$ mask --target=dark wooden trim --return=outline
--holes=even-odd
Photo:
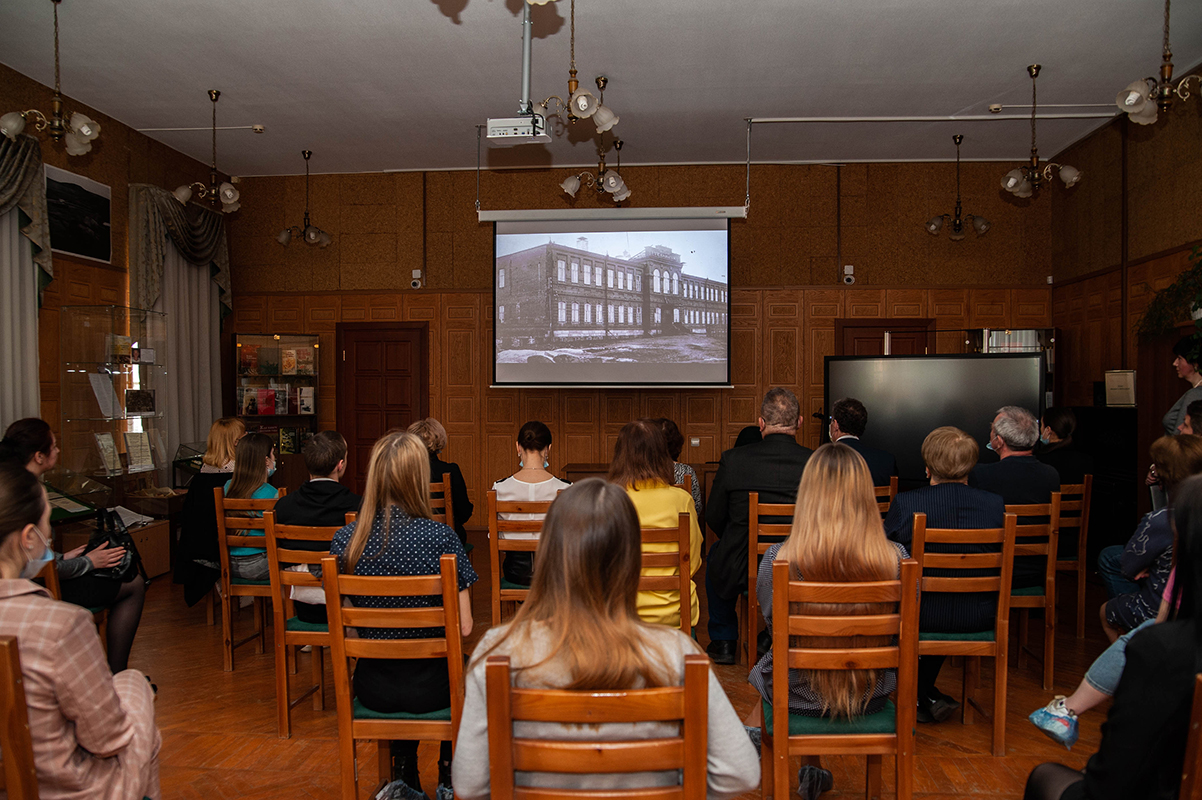
[[[1015,284],[923,284],[919,285],[885,284],[846,286],[842,284],[791,284],[743,286],[731,285],[731,291],[824,290],[852,291],[867,290],[918,290],[922,291],[945,290],[1017,290],[1048,289],[1055,288],[1043,282],[1029,285]],[[492,294],[493,287],[467,288],[424,288],[420,290],[411,290],[407,286],[394,289],[297,291],[239,291],[236,296],[304,296],[308,297],[331,296],[347,296],[393,294]],[[1056,286],[1068,284],[1101,273],[1091,273],[1091,275],[1072,279]]]
[[[1129,266],[1136,266],[1186,251],[1191,250],[1196,247],[1202,246],[1202,239],[1198,239],[1142,257],[1136,259],[1132,259],[1128,262]]]
[[[1091,279],[1104,276],[1122,269],[1122,264],[1116,264],[1089,273],[1060,281],[1056,281],[1052,286],[1053,290],[1079,283],[1087,281]]]
[[[1121,321],[1120,330],[1120,362],[1123,369],[1128,368],[1129,310],[1129,222],[1128,199],[1128,136],[1131,124],[1129,117],[1121,121],[1120,138],[1121,147],[1120,160],[1120,171],[1121,175],[1120,192],[1121,209],[1120,222],[1121,239],[1120,254],[1120,269],[1121,273],[1120,292]]]
[[[843,351],[843,341],[844,331],[846,327],[867,328],[878,328],[886,330],[894,327],[908,329],[912,329],[925,326],[928,336],[936,331],[935,320],[931,318],[840,318],[835,320],[835,339],[836,355],[847,355]],[[928,348],[931,343],[928,338]]]

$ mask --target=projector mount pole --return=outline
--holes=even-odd
[[[531,89],[532,35],[531,6],[529,2],[523,2],[522,35],[522,62],[521,95],[518,111],[519,115],[530,115],[532,111],[530,95]]]

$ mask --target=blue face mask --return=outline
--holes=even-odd
[[[986,445],[986,449],[993,451],[994,449],[990,440]]]
[[[276,472],[276,467],[273,463],[272,465],[268,467],[267,474],[268,478],[271,478]]]
[[[1050,440],[1045,436],[1041,436],[1040,438],[1040,442],[1045,446],[1050,444]]]
[[[26,564],[21,570],[20,577],[24,579],[31,579],[40,573],[44,566],[54,558],[53,553],[40,531],[38,531],[38,537],[41,538],[44,545],[44,549],[42,555],[36,559],[30,557]]]

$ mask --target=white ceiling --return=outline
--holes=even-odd
[[[1157,72],[1164,6],[1153,0],[578,0],[576,60],[584,85],[602,73],[611,78],[605,102],[619,114],[624,164],[742,162],[746,157],[746,117],[986,114],[989,103],[1030,103],[1026,64],[1040,62],[1039,103],[1108,103],[1128,81]],[[475,167],[477,126],[489,117],[513,116],[520,93],[521,0],[64,0],[60,8],[63,91],[135,128],[210,125],[209,88],[221,89],[218,125],[265,124],[265,135],[236,130],[219,134],[219,167],[235,175],[303,174],[302,148],[312,149],[314,173]],[[946,160],[955,156],[950,135],[964,132],[964,158],[1023,160],[1029,148],[1029,125],[1017,122],[823,124],[755,126],[754,161]],[[53,84],[52,0],[0,0],[0,61],[44,84]],[[533,96],[564,95],[569,57],[568,0],[535,7]],[[593,128],[578,122],[573,132],[548,144],[484,150],[486,167],[595,164]],[[1202,60],[1202,1],[1174,3],[1172,38],[1178,77]],[[1040,152],[1048,157],[1102,124],[1105,120],[1047,120],[1039,125]],[[149,134],[207,164],[211,142],[207,132]]]

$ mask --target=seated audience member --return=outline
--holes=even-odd
[[[749,444],[753,444],[763,441],[763,435],[759,425],[749,425],[740,430],[733,447],[741,447]]]
[[[552,434],[545,424],[538,421],[528,421],[518,432],[516,446],[520,469],[508,478],[495,482],[492,487],[499,502],[549,502],[555,500],[558,493],[571,485],[548,472]],[[534,553],[506,551],[502,567],[504,578],[512,583],[528,587],[533,576]],[[504,519],[533,520],[542,518],[541,514],[504,513]],[[501,538],[538,538],[538,534],[503,533]]]
[[[1083,482],[1085,474],[1094,474],[1094,458],[1077,447],[1073,438],[1077,423],[1075,414],[1070,407],[1050,407],[1044,412],[1040,432],[1040,443],[1035,452],[1036,457],[1039,461],[1056,469],[1062,484],[1079,484]]]
[[[852,398],[843,398],[833,405],[830,415],[829,434],[831,442],[841,443],[850,447],[861,455],[868,465],[874,486],[886,486],[890,484],[890,477],[898,475],[897,461],[893,454],[864,444],[861,440],[867,425],[868,415],[866,408],[859,400]]]
[[[1000,528],[1004,525],[1004,504],[1000,495],[967,486],[969,472],[977,461],[978,445],[965,431],[949,426],[935,429],[924,439],[922,455],[930,485],[898,494],[891,505],[884,522],[885,532],[889,539],[908,548],[912,545],[914,513],[926,513],[928,528],[969,529]],[[919,625],[921,632],[969,633],[992,629],[996,613],[996,593],[924,593],[921,600]],[[919,656],[918,675],[918,722],[943,721],[959,707],[959,703],[936,688],[936,679],[946,657],[941,655]],[[929,545],[931,552],[988,552],[989,545]],[[959,570],[946,573],[953,577],[960,575]]]
[[[0,635],[17,637],[38,788],[42,798],[160,798],[158,757],[161,740],[155,720],[153,689],[143,674],[132,669],[111,674],[90,613],[75,605],[52,600],[44,588],[30,581],[54,555],[50,549],[50,508],[44,489],[31,471],[6,463],[0,471]]]
[[[451,497],[445,499],[454,516],[454,528],[461,543],[466,544],[466,535],[465,524],[472,515],[474,507],[468,496],[466,485],[459,466],[455,463],[443,462],[438,457],[447,444],[447,435],[444,427],[435,418],[428,418],[412,423],[407,431],[416,435],[426,444],[429,454],[431,483],[441,481],[444,475],[449,472],[451,476]]]
[[[1156,616],[1173,563],[1173,534],[1170,508],[1166,507],[1145,515],[1125,547],[1113,546],[1103,548],[1098,557],[1099,574],[1110,598],[1100,610],[1104,630],[1113,643],[1121,634]],[[1202,437],[1182,434],[1175,436],[1164,436],[1154,442],[1150,451],[1161,485],[1171,504],[1177,485],[1187,477],[1202,472]]]
[[[691,495],[673,485],[673,463],[659,422],[651,419],[639,419],[626,424],[619,433],[607,480],[625,488],[636,510],[641,528],[677,528],[680,513],[688,513],[690,520],[690,575],[695,574],[700,567],[704,541],[699,528]],[[680,624],[680,599],[678,591],[640,591],[637,600],[639,616],[647,622],[676,626]],[[700,611],[695,584],[690,581],[691,624],[696,625],[699,620]],[[674,544],[646,544],[646,552],[676,551]],[[676,570],[669,568],[648,568],[647,575],[674,575]]]
[[[1025,800],[1176,800],[1180,788],[1197,664],[1202,662],[1202,640],[1198,628],[1198,607],[1202,589],[1202,476],[1185,479],[1174,498],[1172,513],[1178,536],[1177,573],[1168,604],[1170,621],[1144,629],[1130,639],[1126,649],[1126,663],[1116,689],[1098,751],[1091,757],[1082,773],[1052,762],[1038,766],[1030,775],[1024,796]]]
[[[245,426],[240,418],[226,417],[215,421],[209,431],[200,473],[190,479],[180,515],[180,530],[173,579],[175,583],[185,585],[185,602],[191,607],[208,595],[220,576],[216,515],[213,490],[224,485],[234,468],[236,445],[245,433]]]
[[[762,503],[793,503],[804,468],[813,451],[796,443],[796,433],[801,421],[800,405],[795,395],[786,388],[772,388],[762,402],[758,426],[763,435],[762,441],[735,447],[722,453],[706,508],[706,522],[719,538],[710,551],[705,578],[709,619],[708,632],[711,640],[706,650],[717,664],[732,664],[736,662],[739,628],[736,607],[737,598],[747,589],[749,519],[749,492],[758,492]]]
[[[990,429],[990,446],[999,457],[1000,461],[990,464],[977,464],[968,477],[967,485],[1000,495],[1006,505],[1050,503],[1052,493],[1059,490],[1061,481],[1055,468],[1041,462],[1031,453],[1039,438],[1039,427],[1035,417],[1030,411],[1015,405],[999,409]],[[1016,556],[1012,581],[1013,589],[1042,586],[1046,578],[1046,558],[1041,556]],[[1044,518],[1019,518],[1019,524],[1035,524],[1048,521]]]
[[[318,527],[341,527],[345,525],[347,513],[358,512],[362,499],[339,482],[346,471],[347,444],[344,437],[336,431],[323,431],[314,435],[301,451],[311,478],[296,490],[279,499],[274,508],[277,524]],[[327,623],[324,592],[320,587],[293,587],[291,594],[298,619],[305,622]],[[320,542],[282,539],[279,544],[285,547],[300,550],[326,550]],[[311,565],[310,572],[319,576],[321,571],[318,565]]]
[[[278,495],[278,490],[267,482],[276,470],[276,460],[273,440],[260,432],[244,435],[236,447],[235,466],[232,478],[224,484],[224,496],[229,499],[275,499]],[[254,581],[269,581],[269,569],[265,548],[236,546],[229,549],[229,557],[231,577]],[[263,530],[248,529],[240,532],[241,535],[264,536]],[[230,512],[226,516],[261,516],[260,512]]]
[[[691,465],[678,462],[684,445],[684,438],[675,422],[664,417],[654,420],[662,426],[670,457],[673,459],[674,477],[674,484],[683,484],[686,476],[691,476],[691,491],[697,516],[700,521],[703,512],[702,505],[702,488],[697,474]]]
[[[106,542],[85,554],[86,544],[60,555],[52,551],[64,601],[86,608],[107,608],[109,612],[106,630],[107,659],[113,674],[125,670],[141,618],[145,595],[145,581],[137,571],[125,582],[96,574],[97,570],[119,565],[125,556],[125,548],[110,547]],[[22,466],[40,481],[47,472],[56,466],[59,452],[56,439],[48,423],[38,418],[26,418],[10,425],[0,443],[0,460],[16,466]]]
[[[900,560],[906,557],[905,549],[885,538],[869,470],[862,457],[844,443],[819,446],[807,463],[797,491],[798,500],[789,537],[784,542],[771,545],[761,561],[755,591],[766,620],[771,626],[773,602],[773,562],[778,559],[788,561],[794,579],[824,582],[866,582],[898,579]],[[852,719],[881,711],[897,684],[896,670],[790,670],[789,712],[803,716]],[[828,770],[806,765],[799,775],[799,793],[808,799],[832,788],[833,778]],[[751,670],[748,679],[767,703],[772,703],[773,652],[769,650]],[[897,607],[889,603],[822,607],[846,615],[894,613]],[[876,644],[863,637],[855,637],[867,647]],[[807,637],[797,637],[799,646],[805,646]],[[815,644],[830,641],[816,636]]]
[[[1196,432],[1194,429],[1194,421],[1197,420],[1200,428],[1202,428],[1202,400],[1197,400],[1192,402],[1188,405],[1184,419],[1177,427],[1177,433],[1191,434],[1192,435],[1196,433],[1202,434],[1202,430]]]
[[[430,472],[427,446],[414,434],[393,430],[376,442],[370,457],[362,507],[356,522],[338,531],[330,547],[344,573],[365,576],[437,575],[440,570],[440,557],[446,553],[457,556],[461,635],[468,636],[474,626],[468,588],[478,579],[453,528],[433,520],[429,499]],[[419,714],[445,709],[450,705],[450,683],[445,658],[406,660],[359,658],[353,676],[353,695],[368,709],[383,713],[405,712]],[[385,796],[407,800],[424,799],[418,775],[417,741],[391,741],[392,784]],[[419,639],[442,635],[442,628],[384,629],[359,627],[358,637],[370,639]],[[443,741],[440,748],[437,800],[451,800],[451,742]],[[423,607],[440,605],[439,596],[420,598],[360,598],[366,607]]]
[[[640,568],[640,521],[626,491],[597,478],[587,478],[570,487],[556,500],[546,518],[530,593],[513,620],[484,634],[469,664],[463,713],[455,751],[454,778],[457,796],[470,800],[490,795],[487,696],[485,661],[489,655],[509,655],[514,687],[601,691],[681,685],[684,655],[700,652],[696,644],[677,629],[645,623],[635,611]],[[708,683],[707,798],[732,798],[758,786],[760,770],[758,757],[720,684],[711,670]],[[518,773],[518,783],[522,786],[618,790],[679,784],[678,770],[605,775]],[[524,724],[523,737],[583,740],[677,735],[678,726],[657,724],[577,726]]]

